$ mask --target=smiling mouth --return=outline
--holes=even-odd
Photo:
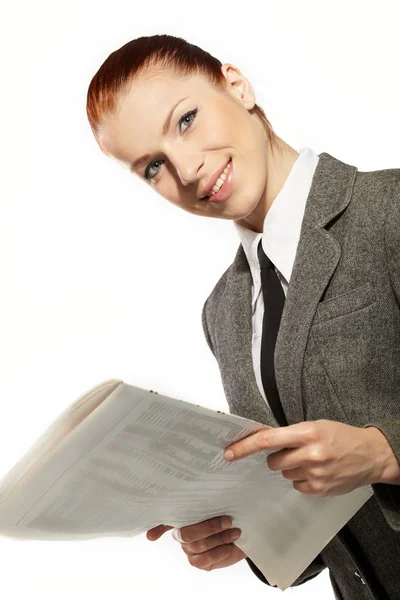
[[[232,192],[233,186],[233,167],[232,158],[230,158],[226,167],[225,175],[223,178],[223,182],[220,186],[218,190],[210,195],[205,196],[201,198],[201,201],[206,202],[206,201],[212,204],[222,203],[226,201],[230,196]]]
[[[221,184],[219,188],[216,192],[211,191],[215,187],[215,183],[212,189],[204,196],[199,199],[202,200],[207,200],[212,196],[218,193],[219,189],[222,189],[221,188],[226,178],[228,167],[231,163],[232,158],[230,157],[228,162],[225,167],[224,171],[221,174],[217,180],[222,178],[223,179],[223,183]]]

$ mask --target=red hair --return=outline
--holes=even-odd
[[[147,71],[154,71],[171,70],[179,77],[184,78],[195,74],[199,74],[205,77],[211,85],[220,91],[224,90],[226,81],[221,71],[222,63],[209,53],[179,37],[164,34],[160,35],[145,36],[134,39],[109,55],[92,79],[87,92],[87,115],[91,129],[101,149],[105,153],[100,141],[100,134],[104,117],[114,114],[117,109],[120,97],[129,88],[132,81]],[[277,137],[262,108],[256,104],[249,114],[255,113],[260,119],[272,150],[277,142]]]

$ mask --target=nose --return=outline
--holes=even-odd
[[[171,164],[175,166],[176,171],[177,175],[183,186],[187,186],[195,182],[199,179],[200,175],[199,175],[203,161],[202,159],[186,152],[181,152],[179,156],[177,155],[171,158]]]

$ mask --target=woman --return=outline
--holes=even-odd
[[[274,426],[273,432],[261,431],[232,446],[238,458],[270,448],[286,448],[268,456],[268,467],[282,472],[299,492],[323,496],[344,494],[360,486],[372,485],[373,495],[292,585],[300,585],[328,567],[337,599],[400,599],[400,309],[400,168],[363,173],[325,153],[317,155],[307,148],[297,152],[275,134],[262,109],[256,104],[252,86],[235,66],[222,63],[206,52],[180,38],[164,35],[135,39],[110,55],[93,78],[88,89],[87,116],[101,151],[144,180],[166,199],[191,214],[233,221],[241,241],[234,262],[221,277],[204,305],[202,317],[205,337],[218,362],[230,412]],[[223,528],[222,517],[183,528],[176,536],[192,565],[205,570],[227,567],[245,558],[256,576],[269,585],[255,565],[233,542],[230,518]],[[272,262],[276,293],[286,295],[277,338],[265,334],[264,301],[271,301],[260,278],[260,263],[266,255]],[[264,377],[266,350],[260,365],[260,348],[268,346],[272,354],[274,394]],[[161,525],[148,532],[148,539],[156,540],[172,526]],[[279,400],[272,409],[273,393]]]

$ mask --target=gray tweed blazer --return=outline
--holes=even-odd
[[[385,435],[400,463],[400,168],[364,172],[325,153],[321,153],[308,196],[296,255],[276,343],[275,356],[276,381],[283,409],[289,425],[308,420],[329,419],[360,427],[374,425]],[[303,584],[327,567],[336,597],[343,600],[400,599],[400,485],[372,484],[374,494],[323,550],[293,585]],[[206,340],[217,361],[230,412],[275,427],[279,426],[260,394],[253,369],[251,344],[252,334],[251,301],[252,275],[241,244],[233,262],[220,278],[203,306],[202,321]],[[252,570],[265,583],[270,585],[251,560],[246,559]]]

